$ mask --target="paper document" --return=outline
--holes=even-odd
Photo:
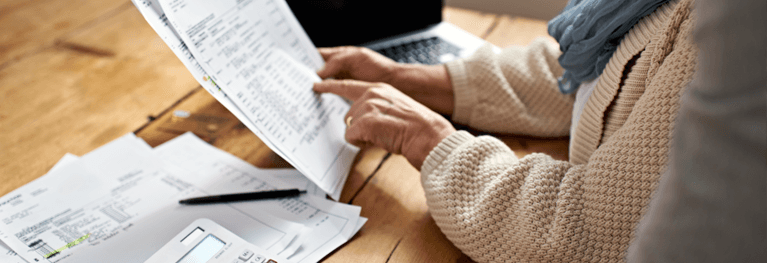
[[[231,229],[240,231],[239,235],[252,243],[265,248],[272,247],[280,251],[289,246],[304,226],[269,215],[243,211],[231,206],[201,207],[181,207],[176,203],[180,198],[209,194],[186,180],[187,174],[175,167],[166,164],[130,133],[72,162],[59,167],[42,177],[0,198],[0,239],[11,249],[29,262],[140,262],[147,258],[193,220],[202,217],[210,218]]]
[[[312,83],[320,80],[313,71],[323,65],[321,57],[291,12],[284,0],[236,0],[214,1],[190,0],[160,0],[161,9],[151,1],[133,0],[136,5],[148,21],[195,76],[215,96],[272,149],[337,201],[358,149],[344,141],[345,124],[342,119],[350,106],[339,97],[331,94],[316,95],[312,90]]]
[[[215,98],[236,117],[240,120],[247,120],[247,117],[234,103],[213,81],[194,57],[183,42],[168,23],[167,18],[163,12],[157,0],[132,0],[139,11],[145,18],[148,23],[158,34],[206,91],[207,91]],[[252,122],[246,121],[241,121],[245,126],[259,137],[264,137]],[[270,142],[270,141],[262,140],[265,144],[282,158],[288,158]]]
[[[24,259],[7,246],[4,242],[0,241],[0,262],[7,263],[27,263]],[[49,173],[61,168],[66,165],[79,159],[76,155],[70,153],[66,153],[65,156],[60,159],[51,169]]]
[[[298,241],[279,255],[295,262],[317,262],[351,238],[366,220],[360,217],[360,207],[335,202],[311,195],[303,195],[298,198],[285,198],[281,199],[231,203],[230,205],[242,211],[257,211],[270,214],[288,220],[304,224],[309,230],[299,234]],[[295,172],[295,170],[275,169],[259,169],[231,155],[212,146],[190,133],[186,133],[156,148],[157,154],[169,162],[188,170],[190,181],[204,186],[205,191],[214,194],[220,194],[301,187],[306,184],[290,185],[278,179]],[[219,205],[209,205],[205,207],[214,207]],[[192,174],[206,175],[198,177]]]
[[[297,263],[317,262],[346,242],[358,232],[368,219],[359,216],[361,208],[324,199],[324,192],[294,169],[260,169],[212,146],[189,132],[153,149],[131,133],[81,157],[67,154],[45,175],[0,199],[0,236],[4,242],[9,242],[13,248],[0,241],[0,262],[22,263],[27,262],[127,262],[142,261],[150,256],[186,225],[198,218],[210,218],[249,242]],[[288,188],[298,188],[309,192],[298,197],[234,203],[186,206],[177,204],[178,199],[208,195]],[[25,256],[17,255],[15,251],[21,251]]]
[[[325,197],[326,193],[315,184],[299,173],[291,173],[289,174],[281,175],[279,178],[285,183],[300,189],[305,189],[308,195],[311,195],[321,197]]]
[[[26,261],[9,248],[9,247],[2,242],[0,240],[0,262],[9,263],[26,263]]]

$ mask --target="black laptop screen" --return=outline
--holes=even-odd
[[[324,47],[346,45],[357,45],[383,38],[423,28],[442,21],[442,0],[309,0],[286,0],[289,6],[315,45],[319,47]]]

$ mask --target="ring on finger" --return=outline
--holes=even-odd
[[[351,126],[353,118],[352,116],[348,116],[345,121],[347,127]]]

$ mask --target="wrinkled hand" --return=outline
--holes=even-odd
[[[352,79],[370,82],[382,82],[393,86],[420,103],[440,113],[452,115],[454,106],[454,99],[453,88],[446,68],[441,65],[428,66],[424,65],[398,63],[367,48],[351,47],[337,47],[333,48],[322,48],[318,49],[326,62],[325,67],[316,73],[322,78]]]
[[[389,82],[393,76],[395,69],[400,65],[392,60],[369,49],[349,46],[344,47],[324,48],[318,49],[326,63],[324,68],[316,73],[323,79],[329,78],[342,79],[353,79],[371,82]]]
[[[352,80],[328,80],[314,84],[314,91],[322,93],[333,93],[354,101],[345,119],[351,118],[351,125],[347,128],[345,137],[348,142],[358,146],[365,146],[370,145],[380,147],[390,152],[403,155],[415,167],[420,169],[425,159],[431,151],[445,138],[456,131],[448,120],[389,85],[384,83],[374,83]]]

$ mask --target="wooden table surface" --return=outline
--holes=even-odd
[[[44,174],[67,152],[82,155],[129,132],[134,132],[154,147],[186,131],[192,131],[213,145],[262,168],[289,167],[287,163],[275,154],[211,96],[207,94],[149,26],[129,1],[41,0],[36,1],[4,0],[0,6],[0,195],[4,195]],[[472,261],[449,242],[440,231],[429,214],[417,170],[400,155],[391,155],[380,149],[365,149],[359,154],[346,184],[340,202],[362,206],[362,215],[370,219],[354,238],[326,258],[324,262],[468,262]],[[444,19],[498,46],[525,45],[537,37],[546,35],[545,21],[476,12],[448,7],[444,12]],[[567,159],[567,138],[549,139],[499,135],[520,157],[533,152],[545,152],[559,159]],[[193,116],[185,119],[172,116],[175,110],[187,111]]]

